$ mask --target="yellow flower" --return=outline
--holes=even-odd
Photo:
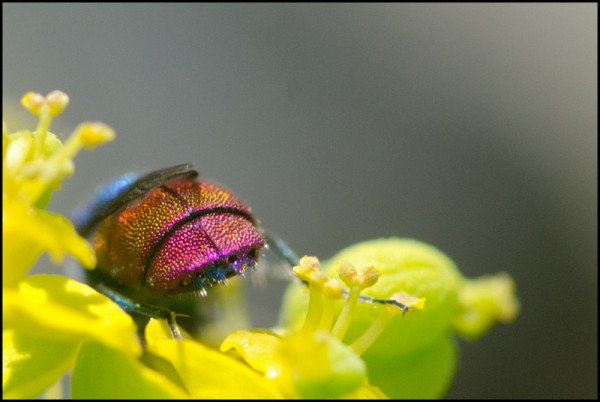
[[[276,387],[247,365],[228,355],[207,347],[191,339],[173,339],[169,330],[163,323],[152,319],[146,329],[147,353],[163,361],[167,361],[177,374],[179,385],[189,393],[189,397],[196,399],[279,399],[283,397]]]
[[[386,300],[365,299],[361,292],[375,284],[379,277],[378,271],[370,266],[360,271],[348,263],[341,262],[338,266],[338,274],[349,290],[344,289],[338,280],[330,279],[322,272],[319,261],[314,257],[303,257],[293,271],[301,280],[308,284],[309,303],[303,324],[300,328],[282,328],[274,330],[235,331],[228,336],[221,345],[221,351],[235,349],[246,362],[274,383],[287,398],[375,398],[386,397],[379,390],[369,384],[365,364],[360,356],[377,338],[393,315],[423,308],[424,299],[402,294]],[[348,328],[353,319],[356,305],[361,298],[371,302],[370,307],[380,313],[372,320],[372,326],[352,343],[345,343],[344,339]],[[334,319],[335,301],[344,298],[345,302],[340,314]]]
[[[3,181],[3,212],[3,287],[15,287],[43,252],[48,251],[53,261],[58,264],[63,258],[64,253],[71,254],[85,266],[90,268],[95,265],[95,256],[87,241],[77,235],[72,224],[65,218],[59,215],[42,209],[48,202],[54,189],[59,188],[62,180],[73,173],[74,169],[72,159],[82,147],[92,147],[114,139],[115,135],[111,128],[100,123],[85,123],[79,126],[64,146],[56,136],[48,131],[53,117],[61,113],[67,106],[69,99],[67,95],[59,91],[55,91],[45,96],[31,92],[23,97],[22,104],[39,118],[38,128],[32,132],[27,130],[9,133],[3,128]]]
[[[367,303],[358,303],[352,313],[352,324],[343,328],[347,338],[352,340],[352,348],[361,354],[367,366],[370,383],[378,387],[391,398],[440,398],[448,388],[457,369],[458,351],[454,333],[474,339],[489,330],[496,321],[511,322],[518,314],[518,301],[515,295],[515,287],[508,275],[504,274],[489,278],[468,279],[463,276],[450,258],[433,246],[411,239],[388,238],[367,241],[353,245],[341,251],[323,266],[328,278],[332,278],[340,268],[339,260],[350,262],[356,266],[374,266],[379,273],[377,282],[362,291],[361,295],[382,299],[395,299],[416,309],[422,302],[401,292],[407,292],[427,299],[425,311],[402,318],[387,315],[384,306],[374,306]],[[303,321],[302,312],[308,305],[302,296],[305,291],[302,286],[294,285],[289,288],[285,298],[281,316],[284,324],[289,326],[300,325]],[[356,275],[351,268],[342,267],[343,275],[351,284]],[[343,314],[345,307],[338,303],[336,310]],[[365,282],[373,274],[363,275]],[[374,321],[375,314],[381,315]]]
[[[72,365],[82,340],[92,340],[134,355],[141,354],[133,321],[111,301],[87,286],[67,278],[56,275],[24,276],[43,252],[49,252],[51,258],[56,264],[62,260],[65,253],[73,255],[83,265],[90,268],[95,265],[95,255],[89,244],[75,232],[73,225],[63,216],[43,210],[50,198],[53,190],[59,188],[62,180],[73,173],[73,157],[82,146],[91,147],[113,139],[115,133],[106,125],[83,123],[64,145],[49,129],[51,120],[65,109],[69,100],[67,95],[57,90],[45,96],[30,92],[23,97],[22,104],[40,119],[35,131],[25,130],[9,133],[3,123],[2,172],[3,197],[2,201],[3,245],[2,255],[3,285],[3,396],[13,398],[30,398],[36,396],[59,378]]]

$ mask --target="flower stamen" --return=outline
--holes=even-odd
[[[29,92],[24,95],[21,100],[22,105],[31,112],[39,117],[38,125],[35,134],[34,157],[38,158],[43,157],[47,134],[49,130],[51,123],[53,117],[59,115],[67,106],[69,102],[69,98],[64,92],[58,91],[53,91],[45,97],[39,93]]]
[[[423,309],[424,307],[425,299],[415,297],[404,292],[400,292],[393,295],[391,299],[392,300],[407,308],[407,309],[400,308],[395,304],[386,304],[382,306],[382,311],[369,328],[358,338],[352,343],[351,347],[358,355],[362,355],[377,339],[381,334],[393,317],[401,312],[403,315],[416,309]]]
[[[350,289],[350,292],[343,308],[332,330],[332,334],[342,341],[352,321],[353,314],[361,292],[365,289],[374,285],[378,281],[379,274],[375,267],[369,266],[359,273],[353,265],[347,262],[341,262],[337,268],[339,276]]]
[[[328,332],[330,331],[333,324],[335,312],[335,306],[334,301],[343,297],[343,291],[344,291],[340,282],[336,280],[328,280],[323,287],[323,291],[324,299],[322,305],[323,309],[318,329]]]
[[[69,97],[61,91],[53,91],[46,96],[33,92],[29,92],[22,97],[21,104],[27,109],[38,117],[38,126],[34,132],[24,131],[19,133],[3,135],[3,166],[10,174],[3,173],[3,193],[11,194],[22,200],[28,204],[37,206],[45,200],[49,199],[50,189],[58,187],[61,180],[66,177],[72,175],[74,168],[72,159],[82,147],[91,148],[114,139],[116,133],[108,126],[101,123],[82,123],[63,145],[49,130],[53,118],[63,112],[69,102]]]
[[[369,328],[357,339],[351,344],[351,348],[359,355],[361,355],[374,343],[390,321],[392,317],[398,313],[398,309],[391,306],[383,306],[382,311]]]
[[[309,283],[309,303],[308,310],[302,330],[303,331],[313,332],[318,328],[321,318],[323,310],[322,305],[322,289],[328,278],[321,272],[319,260],[314,257],[305,256],[300,260],[298,265],[293,268],[294,273],[301,279]]]

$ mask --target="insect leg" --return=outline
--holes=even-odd
[[[267,245],[271,248],[283,259],[292,267],[298,265],[300,259],[296,253],[279,237],[269,232],[263,231],[262,233]]]
[[[110,288],[104,284],[100,283],[96,285],[96,289],[101,293],[108,297],[121,307],[125,311],[131,315],[140,315],[149,318],[153,318],[166,319],[172,334],[175,339],[182,339],[183,337],[176,322],[175,313],[165,308],[148,304],[137,303]]]

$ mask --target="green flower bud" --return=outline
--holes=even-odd
[[[415,240],[391,238],[364,242],[344,249],[323,265],[326,273],[331,276],[335,275],[335,261],[343,260],[359,267],[376,266],[380,273],[379,279],[376,284],[362,292],[362,294],[382,299],[391,299],[396,293],[404,292],[417,297],[426,299],[426,307],[417,314],[399,315],[394,317],[380,337],[369,349],[370,353],[390,354],[390,346],[396,354],[407,353],[429,344],[435,339],[447,333],[459,311],[458,292],[462,282],[461,276],[455,265],[448,257],[432,246]],[[347,338],[352,339],[368,329],[379,313],[378,309],[373,309],[370,304],[359,303]]]
[[[325,271],[332,279],[336,274],[337,262],[342,260],[358,267],[375,266],[380,273],[377,283],[371,287],[364,290],[361,294],[384,299],[389,299],[399,292],[403,292],[426,299],[426,307],[417,314],[399,315],[393,318],[385,331],[369,351],[373,354],[373,350],[389,355],[391,346],[395,353],[406,353],[428,344],[433,340],[447,333],[459,311],[458,294],[462,279],[455,265],[449,258],[433,247],[415,240],[391,238],[364,242],[348,247],[330,259],[324,266]],[[286,296],[281,318],[284,323],[295,324],[301,317],[306,302],[301,285],[293,285]],[[348,338],[353,339],[366,330],[377,317],[380,311],[370,304],[359,303],[353,316],[353,320],[348,333]]]

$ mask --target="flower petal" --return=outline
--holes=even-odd
[[[310,399],[319,398],[337,398],[354,391],[367,380],[365,364],[357,354],[351,348],[326,331],[306,332],[300,331],[283,337],[275,357],[281,365],[281,375],[284,381],[291,381],[296,391],[301,397]]]
[[[80,343],[76,341],[62,341],[33,337],[25,331],[17,331],[13,329],[3,330],[3,398],[12,399],[28,399],[37,397],[42,392],[60,379],[63,374],[73,365]]]
[[[96,342],[84,342],[78,355],[71,381],[72,398],[78,399],[189,399],[189,394],[172,382],[162,374],[149,368],[134,358]]]
[[[264,373],[268,372],[273,364],[273,356],[281,341],[280,337],[268,330],[239,330],[233,332],[227,336],[220,346],[220,350],[224,352],[230,349],[235,349],[252,368]]]
[[[3,289],[3,326],[25,332],[34,337],[56,340],[79,340],[92,339],[133,356],[141,355],[141,349],[137,336],[136,327],[132,319],[108,298],[86,285],[60,275],[40,274],[27,277],[19,283],[17,289]]]
[[[282,396],[271,382],[241,362],[225,354],[206,347],[197,342],[187,339],[179,340],[169,339],[157,334],[157,328],[161,326],[156,320],[152,320],[148,325],[146,333],[149,351],[168,360],[173,364],[183,383],[194,399],[201,399],[205,398],[216,399],[265,399],[282,398]]]
[[[87,267],[93,267],[95,263],[95,256],[93,250],[87,241],[79,236],[69,220],[60,215],[31,207],[11,197],[3,197],[3,251],[2,255],[3,267],[3,287],[10,287],[15,286],[19,280],[23,278],[42,252],[47,251],[56,264],[62,261],[65,252],[71,254]]]

